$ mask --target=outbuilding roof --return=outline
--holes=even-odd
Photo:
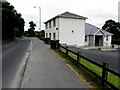
[[[58,17],[68,18],[79,19],[84,19],[84,20],[88,18],[86,17],[85,17],[72,13],[71,13],[67,11],[54,17],[45,22],[46,23],[52,20],[53,19],[57,18]]]
[[[88,23],[85,23],[85,35],[95,35],[98,31],[102,31],[105,35],[113,35],[113,34],[99,28],[95,26]]]

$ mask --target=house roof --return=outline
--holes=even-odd
[[[86,17],[85,17],[72,13],[71,13],[67,11],[63,13],[52,18],[45,22],[46,23],[52,20],[53,19],[57,18],[58,17],[68,18],[79,19],[84,19],[84,20],[88,18]]]
[[[102,31],[105,35],[113,35],[113,34],[99,28],[95,26],[88,23],[85,23],[85,35],[93,35],[97,33],[98,31]]]
[[[59,17],[71,18],[80,19],[87,19],[87,17],[84,17],[73,13],[67,12],[65,12],[61,14],[60,13]]]

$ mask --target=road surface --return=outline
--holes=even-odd
[[[3,45],[2,50],[2,87],[5,88],[9,88],[13,87],[17,88],[18,87],[17,83],[19,83],[18,80],[19,77],[16,77],[16,76],[19,71],[19,69],[22,63],[24,59],[29,46],[31,41],[31,39],[25,38],[23,38],[23,39],[8,43]]]

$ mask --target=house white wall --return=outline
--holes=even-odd
[[[118,22],[120,22],[120,0],[118,3]]]
[[[112,36],[108,35],[110,36],[105,35],[103,41],[103,46],[111,46],[111,44]],[[108,39],[107,40],[107,38],[108,38]]]
[[[53,37],[53,33],[56,33],[56,40],[60,40],[61,45],[62,43],[66,43],[68,45],[73,45],[84,46],[85,32],[85,20],[81,19],[64,18],[60,17],[55,19],[56,21],[56,25],[54,28],[53,24],[53,20],[51,20],[51,28],[49,28],[49,22],[47,23],[48,25],[47,24],[48,28],[46,29],[45,30],[45,37],[48,38],[46,37],[50,38],[49,33],[51,33],[51,40],[55,39]],[[46,36],[46,32],[48,35],[49,36]],[[58,28],[58,30],[55,29]]]
[[[45,29],[45,36],[46,38],[50,38],[49,32],[50,34],[51,32],[51,40],[54,40],[53,35],[53,33],[56,33],[56,38],[54,39],[58,40],[59,38],[58,31],[57,27],[58,29],[58,18],[55,19],[56,25],[57,26],[53,26],[53,20],[51,20],[51,27],[49,27],[49,21],[47,24],[47,29]],[[46,32],[48,35],[49,36],[46,36]]]
[[[88,46],[89,44],[89,35],[86,35],[86,41],[84,43],[85,46]]]
[[[59,35],[60,43],[67,43],[67,45],[71,45],[84,46],[85,32],[85,20],[81,19],[77,19],[67,18],[59,18]]]
[[[110,34],[109,36],[105,35],[103,37],[103,46],[111,46],[111,44],[112,36]],[[85,46],[94,46],[95,45],[95,41],[93,40],[94,38],[94,34],[93,36],[87,35],[87,41],[85,41]],[[100,36],[100,33],[99,34]],[[107,40],[107,38],[108,38],[108,39]]]

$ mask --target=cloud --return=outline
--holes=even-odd
[[[25,28],[28,28],[28,24],[27,24],[29,20],[34,20],[37,24],[38,27],[39,25],[39,9],[37,8],[35,9],[32,7],[37,6],[41,7],[41,15],[42,25],[41,25],[44,30],[44,24],[42,23],[53,17],[66,11],[67,11],[83,16],[88,17],[87,21],[85,22],[88,22],[92,24],[97,25],[99,27],[100,27],[104,24],[106,20],[111,19],[115,20],[116,22],[118,19],[118,1],[120,0],[16,0],[18,1],[12,0],[7,0],[13,5],[14,5],[18,12],[20,12],[23,16],[25,20],[26,24]],[[36,28],[38,28],[37,26]]]

